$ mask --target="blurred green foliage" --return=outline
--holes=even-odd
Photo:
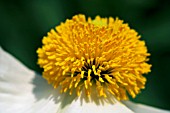
[[[152,71],[149,75],[145,75],[148,79],[146,89],[133,100],[139,102],[158,107],[163,108],[170,109],[170,97],[170,75],[168,74],[170,69],[170,5],[170,1],[166,0],[14,0],[16,1],[0,0],[0,44],[4,49],[8,51],[30,68],[40,72],[42,71],[36,63],[37,61],[37,56],[36,51],[38,47],[41,47],[41,40],[47,33],[52,28],[69,18],[76,14],[82,13],[93,18],[97,15],[104,17],[118,17],[128,23],[129,23],[130,27],[138,31],[141,36],[142,34],[142,40],[145,40],[148,47],[150,54],[151,52],[150,62],[153,66]]]

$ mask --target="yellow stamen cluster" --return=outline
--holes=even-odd
[[[86,19],[84,15],[75,15],[72,19],[68,20],[64,23],[62,23],[54,29],[51,30],[46,37],[43,38],[43,46],[37,50],[38,56],[38,63],[40,67],[44,68],[43,77],[55,88],[61,85],[61,92],[65,92],[69,91],[70,95],[75,91],[78,96],[83,89],[88,97],[91,93],[93,91],[97,92],[98,96],[102,96],[107,97],[108,93],[114,95],[117,99],[122,100],[128,99],[127,92],[134,98],[145,86],[146,78],[141,75],[150,72],[151,65],[147,64],[149,53],[147,53],[147,49],[144,41],[139,40],[140,36],[138,34],[135,30],[129,28],[128,24],[124,24],[122,20],[110,18],[101,18],[98,16],[93,20],[90,18]],[[91,90],[93,85],[96,90]]]

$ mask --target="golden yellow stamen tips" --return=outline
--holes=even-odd
[[[117,99],[122,100],[128,99],[127,94],[128,92],[133,98],[145,87],[146,79],[143,74],[150,72],[151,65],[147,64],[149,54],[145,45],[144,41],[138,40],[141,38],[135,30],[129,28],[128,24],[124,24],[122,20],[110,18],[101,18],[98,16],[93,20],[90,18],[86,19],[84,15],[75,15],[72,19],[68,20],[67,19],[65,23],[61,23],[61,25],[57,26],[55,30],[51,30],[46,37],[44,37],[42,42],[43,46],[37,50],[38,56],[38,63],[40,67],[44,68],[43,77],[51,84],[56,88],[61,85],[61,92],[66,92],[68,91],[71,96],[75,92],[79,96],[83,89],[87,96],[90,96],[91,92],[93,91],[97,92],[98,96],[106,97],[110,94],[114,95]],[[96,90],[91,90],[92,86],[96,88]]]

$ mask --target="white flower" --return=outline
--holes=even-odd
[[[17,60],[0,48],[0,113],[134,113],[132,112],[141,113],[170,113],[170,111],[161,110],[156,108],[144,105],[134,103],[129,101],[123,102],[124,104],[116,100],[114,104],[103,101],[103,103],[96,104],[95,96],[93,98],[94,101],[87,102],[84,95],[83,94],[79,97],[78,97],[74,95],[71,96],[66,93],[62,94],[57,90],[59,89],[54,89],[49,85],[48,85],[46,81],[34,71],[30,70],[27,68]]]

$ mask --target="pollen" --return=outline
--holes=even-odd
[[[42,48],[37,49],[38,57],[38,63],[40,67],[44,69],[43,73],[43,77],[55,88],[60,87],[61,93],[69,92],[70,96],[74,93],[76,93],[78,97],[82,91],[86,93],[87,96],[90,96],[92,91],[97,93],[99,97],[108,97],[110,94],[114,96],[119,100],[127,100],[130,94],[134,99],[140,91],[145,88],[146,79],[143,75],[151,71],[151,65],[147,63],[149,59],[150,54],[147,52],[147,48],[144,41],[140,40],[140,36],[138,34],[135,30],[130,28],[127,24],[117,18],[115,19],[111,17],[109,18],[102,18],[97,15],[95,19],[87,18],[83,15],[79,14],[72,17],[72,19],[68,19],[63,23],[62,23],[54,29],[53,29],[43,38],[42,43],[43,43]],[[92,90],[93,86],[97,90]]]

